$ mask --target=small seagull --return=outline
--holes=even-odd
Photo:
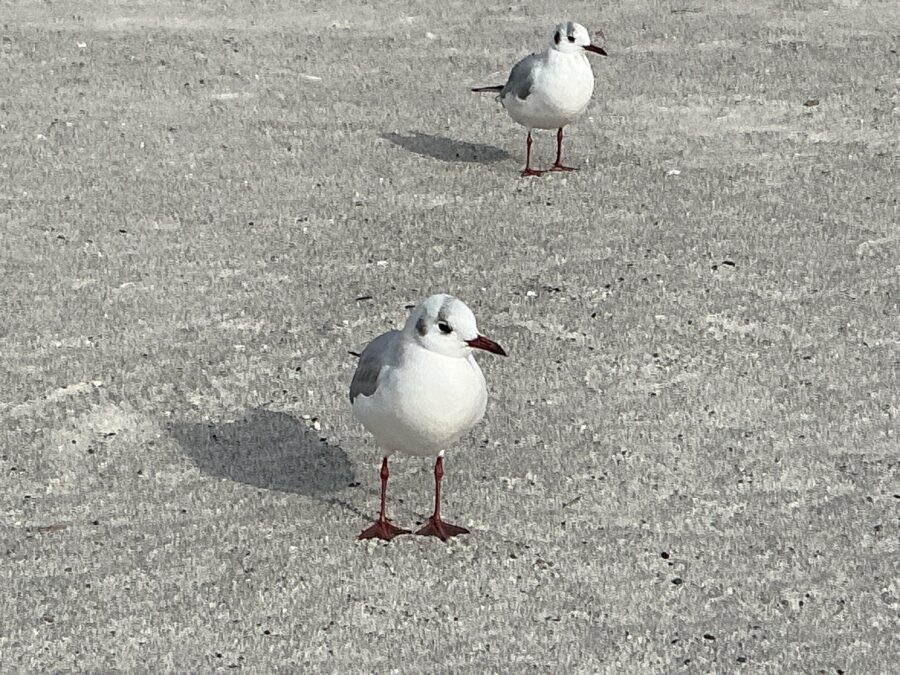
[[[360,534],[359,539],[379,538],[386,540],[410,532],[392,525],[386,515],[386,488],[389,475],[388,456],[394,452],[424,457],[435,456],[435,502],[433,515],[416,534],[436,536],[445,541],[452,536],[469,533],[467,529],[444,522],[441,517],[440,502],[444,450],[455,442],[483,418],[487,400],[487,391],[484,377],[473,355],[476,349],[507,356],[501,346],[478,332],[474,314],[462,301],[446,293],[431,296],[413,310],[402,331],[392,330],[373,339],[363,351],[351,383],[349,395],[354,415],[374,437],[384,453],[381,469],[381,491],[380,514],[375,523]]]
[[[539,54],[532,54],[518,62],[511,71],[506,84],[472,88],[474,92],[499,92],[499,100],[512,118],[527,128],[526,147],[526,166],[521,176],[541,176],[543,171],[532,169],[530,163],[532,140],[532,129],[557,129],[557,157],[550,171],[571,171],[576,169],[561,164],[561,152],[564,126],[574,121],[587,106],[593,93],[594,76],[585,51],[607,56],[605,49],[591,43],[590,35],[585,27],[578,23],[568,22],[556,25],[549,48]]]

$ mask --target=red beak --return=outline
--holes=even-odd
[[[471,348],[480,349],[507,357],[507,354],[503,348],[496,342],[482,335],[477,335],[479,336],[466,342]]]
[[[588,44],[590,45],[584,47],[585,50],[604,56],[608,56],[607,52],[601,47],[592,44]]]

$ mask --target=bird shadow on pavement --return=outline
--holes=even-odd
[[[352,467],[346,453],[339,447],[320,438],[316,431],[288,414],[261,409],[252,409],[236,420],[218,423],[184,423],[173,425],[171,430],[175,438],[201,471],[207,474],[262,488],[301,494],[337,504],[356,512],[355,508],[336,498],[329,496],[350,486],[353,481]]]
[[[507,159],[511,156],[503,149],[490,145],[465,142],[452,139],[437,135],[431,135],[413,131],[410,136],[397,133],[382,134],[383,138],[413,153],[447,162],[463,162],[487,164]]]

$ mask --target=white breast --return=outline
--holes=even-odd
[[[510,95],[503,99],[502,103],[514,120],[529,128],[554,129],[563,127],[575,120],[584,110],[590,101],[593,92],[594,78],[590,64],[585,54],[563,54],[555,50],[549,50],[534,74],[534,85],[530,95],[523,100]]]
[[[358,396],[352,405],[353,412],[386,452],[397,451],[412,455],[433,456],[450,446],[482,419],[486,405],[487,395],[484,377],[473,357],[457,358],[437,354],[415,345],[410,345],[401,360],[403,367],[390,369],[380,377],[378,387],[372,396]]]

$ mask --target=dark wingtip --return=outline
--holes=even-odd
[[[501,92],[503,88],[503,85],[491,85],[493,86],[477,87],[471,88],[472,92],[480,93],[481,92]]]

